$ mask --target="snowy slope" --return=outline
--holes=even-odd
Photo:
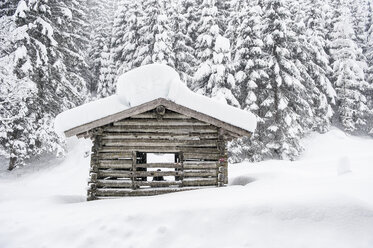
[[[307,151],[297,162],[281,161],[269,161],[256,164],[244,163],[230,166],[230,186],[223,188],[216,188],[157,196],[85,202],[85,189],[88,170],[89,158],[84,158],[84,152],[90,149],[90,141],[70,139],[71,151],[64,162],[58,161],[37,172],[14,171],[11,176],[6,172],[2,172],[0,179],[0,247],[9,248],[32,247],[133,247],[137,248],[150,247],[174,248],[179,247],[233,247],[308,247],[373,248],[373,140],[347,136],[337,129],[323,135],[314,135],[306,140]]]

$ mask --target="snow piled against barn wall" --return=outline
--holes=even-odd
[[[197,111],[251,132],[255,131],[256,125],[256,118],[252,113],[236,108],[215,100],[195,93],[190,90],[182,83],[178,74],[174,69],[166,65],[158,64],[151,64],[139,67],[124,74],[119,77],[117,83],[117,91],[115,95],[92,102],[83,105],[64,112],[57,116],[55,124],[56,131],[61,134],[65,131],[73,128],[108,116],[159,98],[164,98],[172,101],[178,104]]]

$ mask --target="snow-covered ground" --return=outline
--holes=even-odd
[[[35,171],[36,166],[26,170],[19,170],[12,173],[2,172],[0,176],[0,248],[45,247],[116,247],[152,248],[199,247],[229,248],[244,247],[282,247],[369,248],[373,247],[373,140],[348,136],[335,129],[324,135],[315,134],[305,140],[307,151],[297,162],[281,161],[268,161],[256,164],[244,163],[229,166],[230,183],[228,187],[185,192],[149,197],[127,198],[89,202],[85,201],[85,190],[88,171],[89,158],[84,158],[84,153],[90,146],[88,141],[70,139],[70,152],[65,160],[43,161],[40,171]]]

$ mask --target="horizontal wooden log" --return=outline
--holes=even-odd
[[[151,187],[165,187],[176,186],[180,186],[182,185],[182,181],[136,181],[134,182],[136,186],[142,187],[146,186]]]
[[[183,174],[184,178],[193,177],[205,177],[209,176],[216,177],[218,175],[217,170],[191,170],[187,171],[183,171]]]
[[[136,164],[135,167],[138,168],[178,168],[178,169],[182,168],[182,164],[180,163],[147,163],[145,164]]]
[[[126,147],[114,146],[104,146],[98,149],[99,154],[103,153],[114,152],[125,152],[123,151],[129,152],[136,151],[141,152],[168,153],[175,153],[183,151],[184,152],[188,153],[218,154],[219,154],[219,151],[215,148],[204,147],[200,148],[187,147],[179,146],[180,147],[172,146],[164,146],[160,147],[154,146],[130,146]]]
[[[99,152],[97,156],[96,157],[100,159],[132,159],[132,152],[128,151],[124,151],[108,153],[101,153],[99,148]]]
[[[173,112],[168,112],[166,111],[162,118],[165,119],[190,119],[192,118],[184,115]],[[129,117],[132,119],[143,119],[156,118],[157,116],[155,112],[147,112],[145,113],[144,113],[136,115]]]
[[[192,152],[186,152],[182,155],[184,156],[184,160],[197,160],[195,159],[202,160],[210,160],[217,161],[219,160],[221,156],[217,153],[206,154],[202,153]]]
[[[200,187],[184,187],[178,188],[180,187],[172,188],[165,188],[161,187],[161,188],[138,189],[134,190],[128,189],[97,189],[96,193],[96,197],[101,198],[98,197],[114,197],[133,196],[150,196],[168,193],[178,192],[190,190],[200,189]]]
[[[108,177],[115,178],[123,178],[130,179],[134,175],[132,171],[118,170],[100,170],[96,173],[98,174],[98,178],[100,179]]]
[[[143,125],[138,125],[136,126],[109,126],[105,128],[105,132],[128,132],[132,133],[134,132],[138,132],[165,133],[191,133],[189,132],[198,133],[217,133],[217,128],[212,126],[166,126],[168,127],[162,126],[151,126],[151,127]]]
[[[185,147],[189,146],[196,147],[217,147],[217,141],[215,140],[180,140],[176,141],[166,140],[162,140],[140,139],[134,139],[132,140],[103,140],[101,141],[102,145],[107,146],[119,146],[123,147],[138,146],[154,146],[158,147],[165,146],[180,146]]]
[[[111,188],[132,188],[132,181],[130,180],[102,180],[102,179],[97,181],[97,187],[102,188],[102,187]]]
[[[212,186],[217,185],[217,178],[201,178],[199,179],[184,179],[183,182],[183,186]]]
[[[132,160],[99,160],[98,163],[98,167],[100,168],[111,169],[109,168],[116,169],[131,169],[132,167]]]
[[[184,173],[180,171],[136,171],[135,174],[136,177],[152,177],[169,176],[180,176]]]
[[[115,126],[137,126],[135,125],[144,126],[194,126],[210,126],[210,124],[199,121],[194,119],[174,120],[166,119],[162,120],[152,119],[146,119],[138,120],[130,119],[126,119],[126,120],[115,122],[112,124]]]
[[[219,165],[219,163],[217,162],[207,162],[198,161],[194,162],[184,162],[183,164],[183,168],[186,169],[217,169]]]
[[[130,180],[98,180],[96,184],[97,184],[97,187],[102,188],[102,187],[109,188],[132,188],[132,181]],[[135,181],[134,184],[139,187],[165,187],[176,186],[180,186],[182,185],[182,181]]]
[[[98,175],[99,178],[106,177],[120,178],[124,178],[139,177],[150,177],[169,176],[181,176],[183,172],[179,171],[118,171],[120,170],[113,171],[103,170],[99,170]]]
[[[126,139],[124,140],[131,139],[156,139],[177,140],[195,140],[216,139],[216,141],[218,137],[217,133],[209,133],[195,134],[193,135],[185,133],[184,134],[170,133],[103,133],[102,135],[102,139],[105,140]]]

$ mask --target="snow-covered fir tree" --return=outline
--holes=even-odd
[[[114,22],[113,38],[112,45],[114,56],[114,61],[119,74],[126,72],[140,65],[139,62],[135,62],[137,56],[136,52],[139,45],[140,35],[139,31],[143,24],[144,13],[142,7],[141,2],[135,1],[130,2],[123,2],[121,5]]]
[[[19,0],[2,0],[0,3],[0,18],[4,16],[12,16],[15,12],[16,11]]]
[[[179,73],[182,80],[188,85],[192,84],[193,75],[196,64],[196,60],[194,52],[193,44],[194,42],[190,32],[191,28],[192,30],[191,24],[192,22],[190,18],[192,18],[191,14],[194,9],[195,5],[194,1],[184,0],[177,4],[171,13],[173,29],[174,33],[173,46],[173,50],[175,54],[175,68]]]
[[[18,81],[24,85],[9,84],[2,93],[8,92],[6,109],[2,113],[5,117],[7,127],[2,145],[4,150],[8,152],[10,159],[9,169],[13,169],[17,164],[23,164],[25,159],[38,154],[60,150],[60,141],[53,129],[53,122],[55,115],[65,109],[73,107],[83,100],[86,89],[84,76],[79,74],[84,70],[85,62],[79,52],[78,46],[80,45],[79,37],[67,39],[67,36],[74,35],[74,30],[82,28],[73,26],[74,17],[72,13],[74,13],[73,5],[68,6],[69,3],[62,3],[58,1],[20,1],[15,15],[17,27],[14,32],[16,41],[14,55],[15,64],[14,71]],[[13,118],[9,118],[10,115],[15,114],[18,110],[21,105],[22,111]]]
[[[2,45],[0,48],[0,134],[0,156],[9,159],[9,170],[12,170],[16,165],[23,164],[24,159],[29,158],[33,146],[36,140],[33,134],[35,131],[35,115],[30,107],[37,96],[37,90],[34,83],[27,77],[20,79],[15,75],[14,70],[18,56],[22,56],[23,49],[19,50],[15,53],[16,34],[16,25],[12,17],[6,16],[0,17],[0,42]]]
[[[231,62],[230,46],[230,42],[227,38],[223,37],[219,19],[219,10],[214,0],[205,0],[202,5],[201,10],[201,14],[198,26],[199,27],[196,48],[196,57],[200,65],[195,74],[192,89],[202,94],[214,97],[226,101],[231,105],[238,106],[239,104],[232,91],[235,86],[234,76],[231,73],[229,66]]]
[[[134,67],[151,63],[163,63],[174,67],[174,53],[172,49],[173,37],[174,37],[170,20],[167,16],[166,6],[169,6],[162,0],[143,0],[141,3],[144,11],[140,20],[141,24],[139,30],[139,37],[138,42],[133,60]]]
[[[243,109],[250,111],[257,115],[258,126],[263,125],[263,119],[258,116],[259,107],[258,106],[258,97],[263,96],[262,92],[265,88],[268,77],[266,70],[266,65],[265,56],[263,52],[263,48],[264,44],[262,40],[261,32],[262,28],[262,8],[257,4],[248,5],[247,1],[239,1],[231,11],[232,16],[228,24],[228,28],[233,45],[233,49],[234,57],[233,64],[235,75],[236,86],[235,93],[240,104]],[[233,143],[231,147],[235,152],[231,154],[232,162],[244,158],[249,158],[253,161],[258,161],[263,159],[262,152],[264,144],[260,140],[260,133],[256,131],[250,139],[244,138]]]
[[[306,99],[307,88],[302,83],[301,72],[300,72],[293,56],[292,51],[296,50],[297,43],[293,33],[288,26],[290,14],[283,0],[270,0],[265,3],[263,21],[264,49],[267,54],[267,71],[269,79],[261,94],[265,99],[259,101],[259,111],[258,115],[264,120],[263,126],[257,131],[261,133],[261,138],[265,145],[264,151],[267,156],[290,159],[295,158],[303,149],[300,143],[300,140],[304,133],[310,117],[310,106]]]
[[[331,73],[331,69],[329,65],[329,57],[326,52],[326,42],[325,38],[326,32],[324,18],[325,14],[322,8],[324,4],[319,1],[313,1],[299,2],[290,2],[292,16],[290,24],[295,33],[293,42],[289,40],[288,44],[294,48],[292,52],[297,67],[301,74],[302,82],[306,89],[306,102],[311,106],[312,117],[304,128],[321,132],[325,132],[329,129],[331,120],[333,113],[331,105],[335,103],[335,98],[336,94],[329,79]]]
[[[368,90],[367,96],[368,106],[371,111],[370,116],[368,119],[368,124],[369,128],[371,128],[370,134],[373,134],[373,80],[373,4],[371,1],[368,6],[368,13],[366,30],[367,36],[366,44],[364,50],[364,54],[367,62],[366,79],[370,86],[370,90]]]
[[[91,92],[95,94],[100,83],[109,76],[107,67],[111,65],[110,57],[111,37],[114,18],[113,12],[115,12],[116,4],[116,0],[103,1],[97,0],[89,0],[88,3],[89,16],[87,18],[89,21],[89,37],[90,41],[89,50],[89,57],[90,71],[92,74],[92,79],[89,86]],[[101,94],[106,95],[105,92],[102,92],[103,88],[101,84],[100,86],[101,92],[97,92],[97,94]]]
[[[356,38],[355,31],[352,24],[352,16],[349,8],[342,4],[336,12],[335,17],[333,33],[331,34],[332,40],[330,46],[333,62],[333,81],[337,94],[337,111],[339,120],[343,128],[349,132],[354,132],[359,128],[363,128],[367,122],[367,115],[369,111],[365,94],[369,89],[369,85],[365,80],[365,76],[364,69],[366,68],[366,64],[364,60],[362,60],[362,50],[356,43]]]

